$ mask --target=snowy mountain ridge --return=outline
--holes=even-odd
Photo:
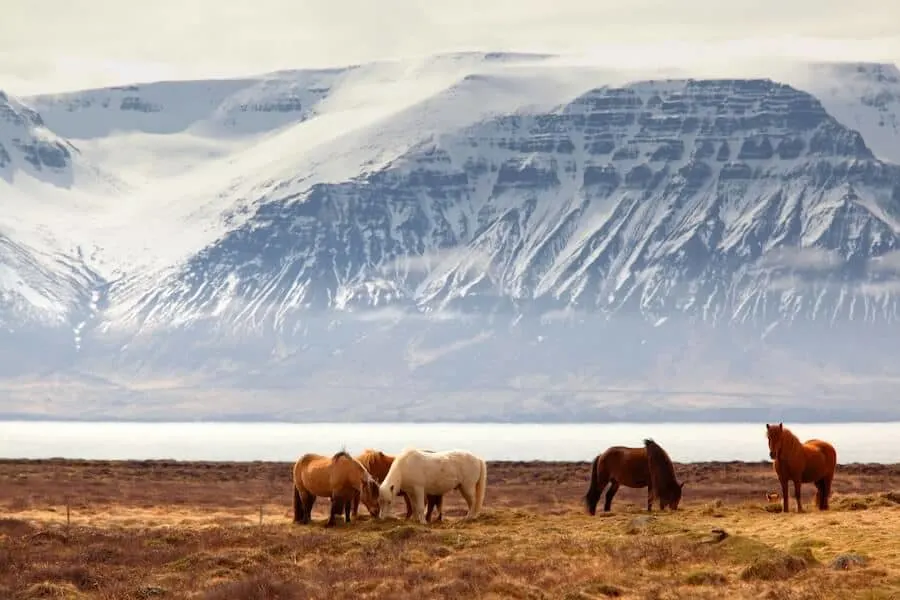
[[[892,65],[804,65],[768,78],[648,77],[562,64],[553,56],[462,53],[421,60],[200,82],[164,82],[0,101],[0,202],[0,322],[20,351],[10,357],[9,373],[27,373],[39,364],[113,377],[257,386],[263,381],[314,381],[365,362],[360,374],[396,382],[420,372],[433,384],[462,369],[484,385],[520,380],[522,372],[478,364],[486,356],[515,355],[517,363],[571,373],[580,352],[617,360],[572,335],[663,336],[650,346],[708,362],[708,354],[671,350],[688,338],[705,348],[723,326],[746,344],[803,343],[778,337],[777,331],[871,332],[873,326],[893,329],[900,315],[900,100],[900,72]],[[642,366],[619,365],[618,372],[641,381],[680,379],[647,356]]]

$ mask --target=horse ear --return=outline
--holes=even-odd
[[[778,428],[780,432],[781,431],[783,430],[783,422],[779,422]]]

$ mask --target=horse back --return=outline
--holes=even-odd
[[[320,455],[312,454],[306,454],[298,460],[295,465],[294,476],[295,484],[299,484],[308,491],[318,496],[330,495],[331,467],[332,462],[331,458]]]
[[[309,467],[312,464],[319,460],[324,458],[324,456],[313,453],[306,453],[299,457],[295,462],[293,472],[294,481],[299,482],[303,474]]]
[[[829,443],[825,441],[817,439],[812,439],[804,442],[802,447],[806,458],[807,467],[804,471],[811,471],[810,476],[816,478],[833,473],[836,467],[836,452],[833,446]]]
[[[642,447],[636,448],[621,446],[613,446],[608,448],[599,456],[598,468],[609,477],[628,487],[646,487],[650,481],[650,472],[648,458],[646,449]]]
[[[480,475],[480,467],[481,459],[470,452],[462,450],[448,450],[438,452],[418,451],[403,458],[403,478],[423,484],[427,484],[436,482],[463,481]]]

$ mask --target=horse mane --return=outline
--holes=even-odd
[[[780,436],[781,450],[778,458],[782,458],[780,454],[785,453],[786,455],[784,458],[790,459],[798,454],[803,445],[799,438],[788,428],[782,425],[780,432]]]
[[[368,469],[371,465],[371,463],[377,454],[375,450],[369,449],[365,449],[356,459]]]
[[[655,480],[659,492],[662,493],[679,488],[672,461],[664,449],[657,444],[653,439],[649,438],[644,439],[644,445],[646,450],[651,476]]]
[[[352,456],[344,449],[342,449],[335,454],[334,454],[332,458],[332,462],[336,462],[343,458],[347,458],[353,460],[354,460]]]

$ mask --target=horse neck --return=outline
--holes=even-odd
[[[657,475],[663,478],[665,484],[677,483],[673,464],[668,456],[662,449],[657,447],[648,449],[648,457],[651,464]]]
[[[400,477],[400,472],[399,468],[396,468],[398,464],[395,460],[389,469],[382,482],[380,486],[388,486],[392,484],[396,485]]]
[[[787,429],[783,429],[781,433],[781,446],[779,454],[779,458],[781,458],[781,453],[787,450],[788,456],[789,457],[796,455],[797,451],[802,445],[800,441],[793,432]]]
[[[357,460],[362,466],[368,470],[370,469],[372,465],[375,461],[375,455],[368,453],[364,453],[366,454],[361,455]]]
[[[365,464],[361,461],[355,458],[351,458],[352,465],[351,468],[354,472],[356,477],[359,479],[360,483],[364,483],[367,479],[372,478]]]

